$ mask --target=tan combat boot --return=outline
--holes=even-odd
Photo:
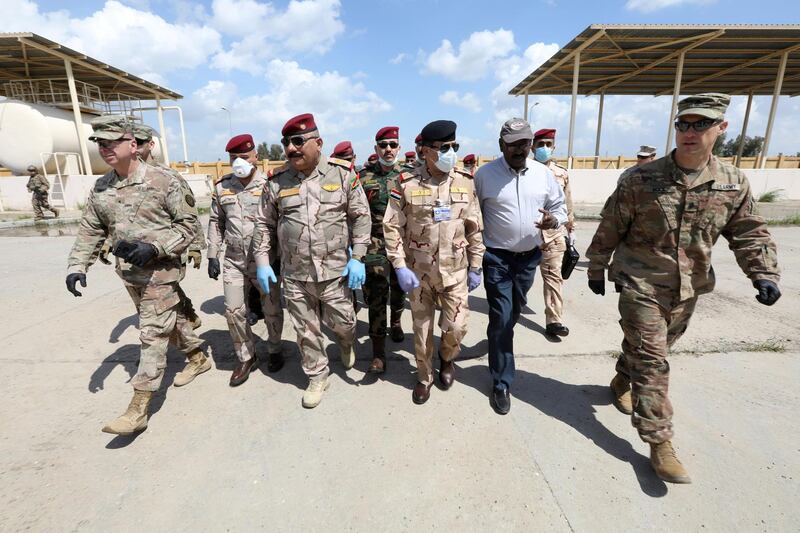
[[[143,430],[147,428],[148,414],[148,407],[153,395],[153,391],[147,391],[135,390],[134,395],[125,413],[102,428],[102,432],[126,436]]]
[[[197,376],[209,370],[212,365],[210,361],[200,349],[187,356],[189,357],[189,361],[181,372],[177,374],[174,379],[174,385],[178,387],[183,386],[191,382]]]
[[[621,412],[628,415],[632,414],[633,410],[632,403],[632,396],[629,378],[619,373],[617,373],[610,383],[610,385],[614,398],[613,403],[616,408]]]
[[[302,406],[305,408],[315,408],[321,401],[323,392],[329,388],[329,378],[327,375],[325,378],[310,381],[308,386],[303,395],[302,400]]]
[[[658,477],[664,481],[672,483],[691,483],[691,480],[687,472],[677,457],[674,449],[670,441],[657,444],[651,443],[651,463]]]
[[[341,361],[346,370],[353,368],[355,361],[355,354],[352,346],[347,347],[340,345],[339,347],[340,351],[340,355]]]

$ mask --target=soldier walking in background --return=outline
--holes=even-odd
[[[670,369],[667,357],[670,348],[686,330],[699,295],[713,291],[715,280],[711,259],[712,248],[720,235],[726,237],[739,265],[758,291],[756,299],[764,305],[773,305],[780,297],[776,247],[763,219],[753,213],[753,200],[748,180],[739,169],[714,157],[712,151],[715,142],[728,126],[724,116],[731,97],[716,92],[687,97],[679,102],[676,120],[676,148],[667,156],[636,168],[623,179],[607,201],[601,213],[601,221],[587,252],[589,288],[596,294],[605,295],[604,271],[609,270],[609,279],[621,287],[619,306],[624,337],[616,374],[611,383],[615,406],[624,413],[632,415],[632,422],[642,439],[650,444],[652,467],[663,481],[689,484],[690,478],[671,445],[673,409],[668,396]]]
[[[304,371],[310,380],[301,404],[307,408],[316,408],[329,384],[329,369],[321,326],[322,321],[336,334],[342,362],[346,369],[352,368],[356,358],[353,351],[356,321],[351,290],[359,288],[365,280],[365,268],[362,261],[370,240],[370,211],[362,186],[350,162],[321,155],[323,143],[313,116],[309,114],[302,114],[289,120],[282,129],[282,142],[287,158],[287,164],[274,171],[262,195],[257,217],[253,244],[257,265],[257,278],[263,290],[268,293],[273,290],[276,277],[269,260],[272,247],[279,246],[286,303],[295,329]]]
[[[643,165],[653,161],[655,159],[656,151],[655,147],[647,145],[641,145],[638,153],[637,154],[637,161],[635,165],[625,169],[620,176],[618,180],[618,184],[634,170]]]
[[[48,197],[48,193],[50,185],[47,179],[43,175],[39,174],[37,169],[33,164],[26,168],[30,176],[27,186],[27,190],[32,193],[32,204],[35,220],[42,220],[45,218],[42,209],[52,211],[55,217],[59,216],[58,210],[50,206]]]
[[[237,386],[245,382],[260,362],[255,347],[257,339],[248,320],[248,296],[252,287],[258,288],[267,327],[267,363],[269,372],[278,372],[284,364],[281,342],[283,323],[283,311],[280,304],[280,284],[276,280],[269,293],[262,291],[256,277],[256,265],[252,240],[255,230],[255,220],[267,178],[255,165],[257,161],[256,146],[250,133],[232,137],[224,148],[229,154],[233,172],[222,177],[214,186],[208,230],[208,277],[217,280],[220,273],[219,255],[223,244],[225,245],[224,262],[222,269],[226,310],[225,314],[238,362],[230,377],[230,386]],[[276,264],[276,248],[270,257],[270,264]]]

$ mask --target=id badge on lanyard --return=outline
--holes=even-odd
[[[437,199],[435,204],[433,207],[433,216],[434,222],[449,221],[451,217],[451,209],[449,204],[443,205],[441,200]]]

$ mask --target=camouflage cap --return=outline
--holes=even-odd
[[[134,137],[138,140],[148,141],[155,137],[159,136],[157,131],[153,128],[147,125],[135,123],[132,128]]]
[[[723,119],[726,110],[730,102],[730,96],[722,93],[705,93],[696,95],[689,96],[678,102],[678,111],[676,117],[677,118],[687,115],[698,115],[712,119]]]
[[[93,119],[90,123],[93,129],[93,133],[88,139],[92,141],[103,140],[118,140],[128,133],[133,133],[133,128],[134,124],[126,117],[122,115],[105,115]]]
[[[32,165],[29,165],[27,168],[28,171],[36,171],[38,170],[36,166]]]

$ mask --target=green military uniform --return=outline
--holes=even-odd
[[[38,173],[31,176],[27,184],[27,190],[32,193],[32,206],[36,220],[40,220],[44,218],[43,210],[48,210],[54,213],[55,216],[58,217],[58,210],[52,207],[49,203],[48,195],[49,187],[48,180],[42,175]]]

